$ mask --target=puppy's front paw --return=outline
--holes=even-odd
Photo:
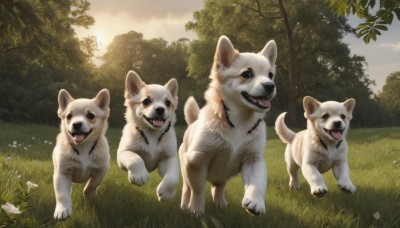
[[[347,183],[338,183],[339,188],[344,192],[347,193],[355,193],[356,189],[356,188],[351,181]]]
[[[172,199],[175,196],[176,192],[176,184],[172,182],[167,180],[168,179],[163,179],[157,188],[157,192],[158,200],[161,201],[168,201]]]
[[[138,172],[133,172],[129,170],[128,173],[128,178],[130,182],[130,183],[134,184],[138,186],[142,186],[147,183],[149,179],[149,175],[147,171],[145,170]]]
[[[65,206],[60,204],[57,204],[54,213],[54,219],[62,221],[68,219],[72,214],[72,208],[69,204],[69,206]]]
[[[261,198],[259,199],[248,197],[245,196],[242,201],[242,205],[246,210],[248,212],[251,214],[256,216],[265,214],[265,210],[266,211],[264,199]]]
[[[327,193],[328,191],[326,186],[314,186],[316,187],[311,187],[311,194],[315,196],[316,197],[320,198],[324,197]]]

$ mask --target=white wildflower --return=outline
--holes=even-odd
[[[38,185],[33,183],[30,181],[27,182],[28,190],[29,191],[31,190],[29,189],[33,189],[38,187]]]
[[[373,216],[375,220],[379,220],[381,216],[378,210],[377,212],[373,213]]]
[[[35,140],[35,137],[32,137],[32,140]]]
[[[13,141],[13,145],[17,145],[17,141]]]
[[[12,204],[8,202],[6,204],[2,205],[1,204],[1,208],[9,215],[16,214],[21,214],[22,212]]]
[[[44,144],[48,143],[48,141],[44,141]]]
[[[7,159],[5,160],[11,160],[11,157],[9,156],[5,158]]]
[[[50,145],[52,145],[52,142],[50,141],[47,143]]]
[[[27,150],[29,148],[25,147],[24,146],[24,150]]]

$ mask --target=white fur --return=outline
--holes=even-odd
[[[179,179],[179,165],[177,153],[177,145],[176,136],[174,128],[175,120],[175,110],[177,106],[177,99],[178,85],[176,79],[171,79],[168,83],[163,86],[154,84],[146,85],[135,72],[131,71],[127,74],[125,94],[125,103],[127,110],[125,115],[127,122],[124,128],[117,155],[117,160],[120,167],[124,170],[128,172],[128,180],[134,185],[141,186],[147,183],[149,179],[149,173],[157,168],[163,179],[157,188],[157,193],[159,201],[164,201],[171,200],[175,195],[177,186]],[[165,121],[162,127],[157,127],[148,122],[144,116],[152,118],[156,115],[156,108],[163,108],[165,111],[162,117]],[[143,100],[150,97],[151,101],[150,105],[144,105]],[[139,128],[145,135],[149,143],[148,145],[137,128]],[[169,122],[171,122],[170,129],[164,134],[166,130]],[[171,103],[170,108],[166,104],[166,99]],[[158,140],[161,134],[163,134],[161,141]]]
[[[267,181],[267,174],[264,156],[266,141],[266,128],[263,120],[251,133],[247,134],[259,119],[263,119],[270,106],[259,107],[246,100],[240,93],[244,92],[255,97],[263,96],[270,101],[276,94],[276,90],[273,86],[273,91],[267,92],[262,85],[266,83],[274,86],[273,79],[269,78],[269,72],[275,73],[275,65],[277,49],[274,41],[270,41],[260,54],[250,53],[239,53],[226,36],[222,36],[219,40],[216,50],[213,68],[210,76],[212,80],[205,94],[206,104],[200,111],[193,97],[188,99],[185,105],[185,118],[189,125],[185,133],[183,142],[179,149],[183,182],[181,208],[189,211],[197,216],[201,216],[205,209],[205,184],[207,179],[212,185],[212,195],[214,204],[218,207],[225,208],[228,204],[224,196],[225,186],[228,180],[233,176],[241,172],[245,189],[245,194],[241,204],[249,212],[255,215],[265,214],[265,197]],[[226,104],[230,121],[235,125],[231,127],[226,119],[222,101]],[[247,79],[240,75],[250,68],[254,76]]]
[[[83,192],[84,196],[88,198],[96,195],[97,188],[101,183],[109,167],[109,161],[110,159],[108,141],[104,136],[108,126],[107,121],[109,114],[109,91],[103,88],[94,99],[73,99],[66,90],[61,90],[59,94],[59,104],[58,115],[61,120],[60,131],[57,137],[57,142],[53,152],[54,173],[53,177],[56,200],[56,206],[54,214],[54,218],[58,220],[64,220],[68,218],[72,215],[71,192],[72,182],[80,183],[87,182]],[[82,122],[81,132],[88,132],[92,130],[83,142],[75,142],[73,138],[69,132],[74,132],[73,123]],[[90,111],[95,117],[90,120],[87,116]],[[96,141],[97,143],[93,151],[89,154],[90,150]],[[79,151],[79,155],[75,152],[73,148]],[[66,117],[70,115],[70,120]]]
[[[287,164],[287,169],[290,176],[289,187],[293,189],[299,189],[300,185],[299,172],[300,167],[304,176],[310,185],[312,194],[318,197],[322,197],[327,193],[328,189],[321,174],[331,169],[338,183],[339,188],[345,192],[355,193],[356,189],[350,178],[349,169],[347,162],[347,154],[348,148],[346,138],[355,103],[354,99],[349,99],[342,103],[331,101],[321,103],[311,97],[305,97],[303,102],[305,111],[305,116],[307,119],[307,129],[299,132],[296,134],[285,126],[284,117],[286,113],[282,113],[276,120],[275,127],[277,133],[283,142],[287,143],[285,154],[285,160]],[[324,129],[334,129],[343,130],[340,140],[327,133]],[[320,141],[321,140],[327,145],[327,150]],[[338,126],[334,126],[336,121]]]

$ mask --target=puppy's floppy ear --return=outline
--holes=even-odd
[[[110,99],[110,95],[108,90],[106,89],[102,89],[97,95],[94,99],[96,103],[100,109],[105,111],[109,109]]]
[[[216,49],[216,52],[214,58],[214,63],[217,68],[221,66],[228,67],[230,66],[239,53],[234,47],[228,37],[222,35],[219,39]]]
[[[351,116],[355,106],[355,99],[351,98],[343,102],[342,103],[346,109],[349,115]]]
[[[178,90],[178,83],[176,79],[174,78],[170,79],[164,86],[167,90],[169,90],[172,95],[174,98],[175,99],[177,98]]]
[[[272,67],[275,65],[277,57],[277,46],[274,40],[270,40],[265,46],[259,53],[260,54],[266,57],[270,63]]]
[[[129,99],[129,96],[132,95],[138,94],[138,93],[140,90],[145,84],[141,79],[137,73],[133,71],[129,71],[126,78],[125,85],[125,99]]]
[[[310,96],[305,96],[303,100],[303,106],[305,111],[304,115],[307,119],[308,117],[308,116],[312,115],[320,105],[320,102],[315,99],[314,98]]]
[[[59,107],[57,112],[59,116],[64,110],[65,110],[69,103],[73,101],[74,99],[65,89],[61,89],[59,92],[58,97],[58,101]]]

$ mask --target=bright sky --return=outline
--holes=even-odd
[[[88,29],[77,28],[76,31],[79,37],[83,37],[91,35],[96,36],[99,43],[99,50],[96,55],[100,56],[106,52],[106,48],[112,41],[115,36],[126,33],[132,30],[143,34],[145,39],[148,39],[161,37],[168,41],[173,41],[183,37],[191,39],[197,38],[193,32],[186,32],[184,26],[188,21],[193,20],[193,12],[199,10],[203,7],[203,0],[149,0],[145,1],[141,0],[116,0],[112,1],[104,0],[95,0],[91,1],[91,9],[88,14],[95,18],[96,23]],[[361,39],[357,39],[354,35],[347,35],[344,40],[348,44],[353,54],[361,55],[365,57],[368,64],[366,72],[372,80],[376,80],[376,86],[372,87],[374,91],[379,91],[385,83],[385,79],[389,74],[400,70],[400,22],[396,21],[390,26],[388,31],[379,36],[377,42],[371,42],[367,46]],[[358,21],[357,18],[351,17],[350,22],[351,26],[356,26]]]

